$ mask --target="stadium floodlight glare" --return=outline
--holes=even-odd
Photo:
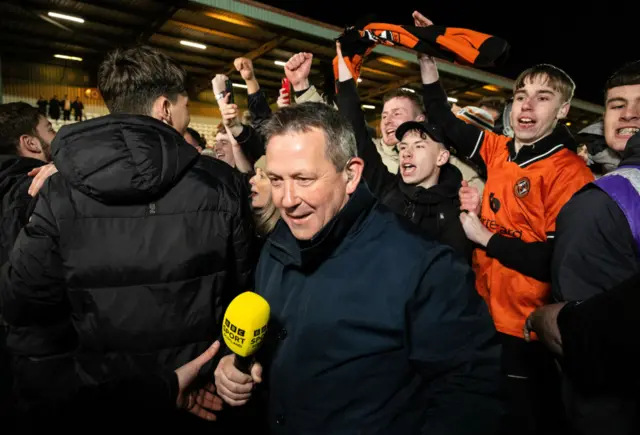
[[[54,57],[57,58],[61,59],[77,61],[79,62],[83,61],[83,59],[79,57],[66,55],[60,54],[54,54]]]
[[[79,23],[83,23],[86,21],[85,20],[79,17],[63,14],[55,12],[48,12],[49,17],[61,19],[75,22]]]
[[[181,39],[180,44],[183,45],[204,50],[208,47],[206,45],[190,41],[182,40]]]

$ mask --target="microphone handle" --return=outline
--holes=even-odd
[[[236,354],[235,356],[234,363],[234,367],[241,371],[242,372],[250,375],[252,363],[253,363],[253,358],[249,356],[245,357],[240,356]]]

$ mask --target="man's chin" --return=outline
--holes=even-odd
[[[295,229],[290,227],[292,233],[297,240],[303,241],[307,241],[312,239],[312,238],[318,233],[313,231],[299,228]]]
[[[286,218],[285,221],[290,229],[292,233],[297,240],[309,240],[313,238],[317,234],[319,230],[315,228],[307,222],[303,223],[296,223],[292,218]]]
[[[395,136],[385,138],[383,135],[383,144],[389,147],[395,147],[398,143],[399,142]]]

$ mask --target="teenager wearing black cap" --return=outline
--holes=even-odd
[[[355,83],[338,49],[340,64],[340,75],[337,99],[339,109],[350,121],[355,131],[359,156],[365,161],[363,177],[371,190],[381,201],[396,213],[406,217],[416,224],[431,238],[450,246],[470,263],[473,243],[466,237],[459,219],[460,205],[458,194],[462,181],[462,176],[459,170],[448,162],[450,154],[444,143],[444,134],[438,127],[428,123],[409,121],[399,126],[395,133],[398,140],[400,167],[397,175],[390,174],[367,131],[367,125],[361,109]]]

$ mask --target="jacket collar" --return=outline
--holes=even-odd
[[[359,231],[362,223],[377,201],[363,180],[351,196],[345,205],[332,220],[328,223],[309,241],[299,241],[294,237],[286,223],[281,219],[267,241],[267,248],[276,259],[285,266],[292,265],[307,271],[311,271],[319,266],[326,259],[340,252],[340,245]]]
[[[4,177],[15,175],[25,175],[33,169],[45,165],[46,163],[40,160],[27,157],[23,157],[14,155],[0,155],[0,174]]]
[[[522,167],[528,166],[534,163],[558,152],[565,148],[575,148],[574,145],[575,140],[567,128],[563,125],[558,125],[550,135],[543,138],[532,145],[524,146],[516,154],[515,147],[515,140],[508,141],[509,160],[517,164]]]
[[[428,189],[418,186],[406,184],[403,180],[398,172],[398,185],[406,200],[422,204],[436,204],[445,200],[457,199],[462,180],[462,175],[456,167],[449,163],[442,166],[439,178],[438,183]]]

